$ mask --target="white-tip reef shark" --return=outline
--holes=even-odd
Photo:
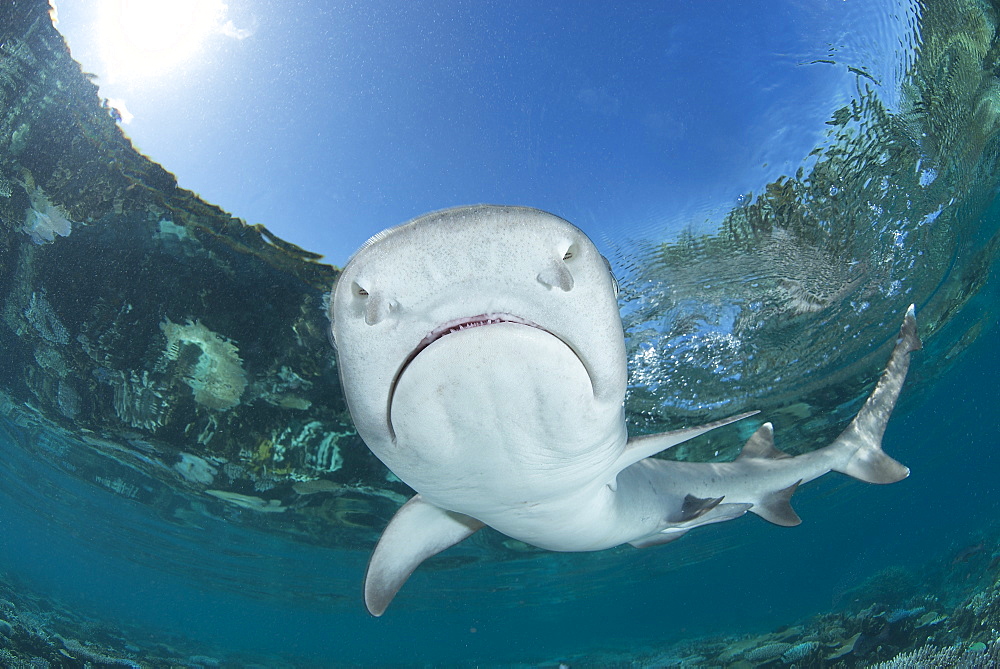
[[[434,212],[374,236],[351,258],[338,279],[331,300],[332,331],[345,396],[357,430],[372,452],[400,479],[417,492],[389,522],[369,562],[364,587],[366,608],[379,617],[419,563],[464,539],[486,525],[522,542],[553,551],[596,551],[628,543],[640,547],[666,543],[699,526],[737,518],[748,511],[778,525],[793,526],[801,521],[788,502],[798,486],[834,470],[871,483],[891,483],[907,477],[909,470],[883,452],[880,441],[908,370],[910,352],[920,348],[912,305],[907,312],[888,365],[864,407],[831,445],[792,458],[775,447],[771,423],[762,424],[732,463],[667,462],[650,456],[750,414],[666,433],[628,438],[624,410],[627,376],[626,351],[614,277],[606,260],[584,232],[557,216],[531,208],[482,205]]]

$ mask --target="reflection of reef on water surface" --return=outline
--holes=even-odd
[[[214,490],[213,502],[263,508],[311,507],[322,513],[331,496],[353,493],[363,499],[398,499],[406,487],[385,481],[383,469],[355,435],[340,393],[334,358],[326,336],[325,296],[338,272],[310,253],[277,239],[261,226],[249,226],[177,186],[174,177],[133,149],[50,23],[47,1],[4,3],[0,10],[0,283],[0,402],[14,421],[66,433],[136,470],[195,492]],[[144,486],[108,475],[80,453],[78,475],[130,497],[143,497]],[[363,487],[397,488],[372,497]]]

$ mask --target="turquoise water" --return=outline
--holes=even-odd
[[[754,517],[690,535],[681,544],[643,551],[621,549],[610,554],[562,556],[549,568],[478,565],[469,571],[422,570],[413,577],[387,617],[375,620],[364,614],[359,596],[365,553],[312,548],[202,517],[196,527],[176,528],[144,507],[79,481],[17,446],[17,431],[6,436],[1,502],[3,525],[0,571],[16,580],[19,597],[44,596],[49,606],[65,607],[82,621],[100,621],[140,648],[157,641],[210,657],[236,653],[270,665],[282,659],[295,665],[449,663],[490,665],[542,661],[610,648],[627,658],[638,650],[696,635],[763,632],[845,604],[843,593],[889,565],[918,571],[937,561],[947,565],[960,550],[985,540],[996,552],[998,505],[994,490],[997,455],[991,446],[998,427],[993,382],[1000,370],[998,333],[994,329],[925,397],[904,402],[885,436],[886,449],[913,469],[909,479],[888,489],[836,478],[800,491],[795,506],[805,523],[796,529],[776,528]],[[490,584],[510,591],[491,592]]]
[[[772,72],[761,68],[780,43],[756,43],[752,76],[725,80],[779,96],[796,89],[809,106],[749,103],[717,122],[759,141],[765,120],[784,138],[763,152],[706,141],[703,151],[734,163],[688,207],[680,205],[665,142],[644,144],[643,105],[673,112],[666,92],[620,110],[594,86],[576,104],[602,102],[591,127],[556,114],[470,182],[434,187],[424,169],[362,226],[375,233],[400,211],[492,195],[556,209],[591,235],[618,275],[629,359],[628,426],[632,434],[651,433],[753,409],[775,423],[777,446],[796,454],[827,444],[857,411],[883,366],[907,304],[914,302],[923,343],[885,437],[885,451],[911,468],[910,478],[888,486],[868,485],[832,474],[796,492],[801,527],[782,529],[752,517],[699,529],[667,546],[574,554],[544,552],[486,530],[419,567],[382,619],[366,614],[360,588],[368,556],[387,521],[412,492],[388,473],[352,431],[327,336],[326,296],[339,270],[260,226],[250,226],[178,187],[172,175],[138,153],[122,135],[123,121],[70,57],[42,2],[0,6],[0,602],[0,666],[558,666],[871,666],[884,662],[989,666],[1000,659],[1000,534],[997,505],[998,250],[1000,126],[997,6],[970,1],[872,4],[866,28],[810,45],[805,28]],[[608,32],[616,49],[652,54],[661,21],[677,20],[677,40],[703,34],[709,17],[654,14],[647,25],[603,31],[607,13],[579,15],[593,40]],[[576,182],[573,177],[606,168],[579,137],[617,141],[605,131],[611,109],[617,138],[643,127],[615,159],[632,171]],[[671,453],[684,461],[734,458],[746,436],[737,425]],[[482,146],[431,145],[416,114],[403,145],[480,158]],[[542,115],[510,119],[492,108],[489,136],[503,137]],[[543,156],[574,155],[579,167],[545,181]],[[522,74],[520,93],[546,101],[553,81]],[[798,15],[787,5],[778,24],[829,18],[830,7]],[[273,170],[273,191],[295,192],[296,176]],[[712,168],[701,165],[683,186],[713,178]],[[630,81],[656,81],[658,59]],[[753,37],[754,12],[747,9],[740,38]],[[538,161],[526,172],[515,158],[527,149]],[[565,8],[546,14],[544,26],[567,20]],[[747,179],[736,166],[766,159]],[[609,59],[609,80],[630,61]],[[794,86],[805,65],[810,86]]]

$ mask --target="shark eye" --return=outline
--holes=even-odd
[[[573,256],[573,251],[571,250],[567,250],[563,257],[563,260],[566,261],[572,258]]]
[[[368,297],[370,293],[355,282],[353,285],[353,292],[356,297]]]

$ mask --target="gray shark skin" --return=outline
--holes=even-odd
[[[554,551],[594,551],[628,543],[640,548],[672,541],[695,527],[737,518],[749,511],[777,525],[792,526],[801,521],[788,502],[798,486],[834,470],[868,482],[889,484],[908,476],[909,470],[882,452],[881,438],[906,376],[910,352],[920,348],[913,307],[909,307],[886,370],[863,408],[833,444],[793,458],[774,447],[772,424],[762,424],[732,463],[694,463],[659,460],[649,457],[751,413],[697,427],[628,439],[623,408],[627,379],[624,337],[616,298],[617,286],[606,261],[583,232],[558,217],[535,209],[483,205],[457,208],[429,214],[375,236],[351,258],[335,286],[331,302],[332,330],[344,392],[358,432],[375,455],[418,493],[390,520],[369,561],[363,593],[368,611],[379,617],[420,562],[459,542],[486,525],[523,542]]]

